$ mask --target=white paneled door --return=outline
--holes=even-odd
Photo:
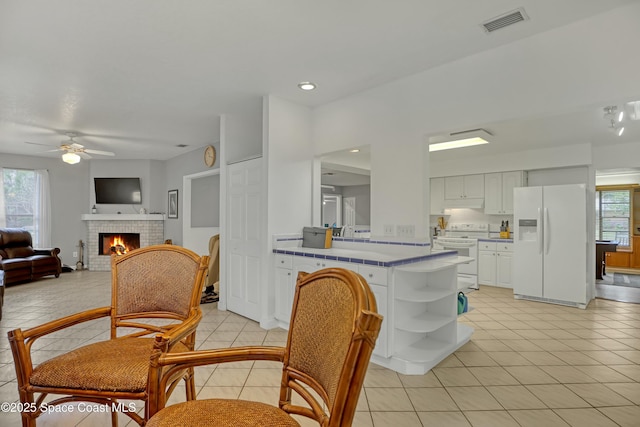
[[[228,296],[226,309],[256,321],[260,321],[261,280],[266,276],[261,272],[262,223],[263,208],[262,203],[262,157],[229,165],[227,171],[227,221],[228,227],[227,282]]]

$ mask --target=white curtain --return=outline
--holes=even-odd
[[[6,227],[6,211],[4,197],[4,180],[3,169],[4,168],[0,167],[0,228],[2,228]]]
[[[36,208],[34,214],[34,222],[35,236],[34,247],[39,248],[47,248],[51,247],[51,219],[50,190],[49,175],[47,170],[36,170],[36,192],[35,199]]]

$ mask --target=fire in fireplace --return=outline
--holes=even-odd
[[[98,253],[99,255],[124,254],[140,247],[140,233],[99,233],[98,246]]]

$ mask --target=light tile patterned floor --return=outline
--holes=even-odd
[[[640,426],[640,305],[597,299],[585,310],[534,302],[514,300],[510,290],[482,286],[479,291],[469,294],[470,304],[476,308],[460,320],[476,328],[471,341],[428,373],[421,376],[405,376],[371,364],[354,423],[355,426],[491,426],[546,426]],[[15,374],[6,334],[15,327],[28,327],[84,309],[108,305],[110,296],[110,273],[84,272],[64,273],[58,280],[53,278],[7,288],[0,330],[0,402],[17,402]],[[216,397],[249,398],[276,404],[279,369],[277,363],[245,363],[198,368],[196,374],[199,398]],[[198,348],[211,348],[255,344],[283,345],[286,340],[286,332],[281,330],[264,331],[255,323],[232,313],[218,311],[215,304],[206,304],[201,306],[205,314],[199,328]],[[105,337],[105,324],[92,324],[59,334],[57,339],[42,339],[34,352],[35,359],[43,360],[68,349]],[[38,420],[40,426],[87,426],[110,425],[107,414],[48,414]],[[19,414],[0,413],[0,426],[20,426]],[[185,397],[178,389],[170,399],[176,403]],[[133,425],[126,417],[121,419],[120,425]]]

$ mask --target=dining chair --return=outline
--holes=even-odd
[[[122,412],[142,426],[148,418],[150,393],[148,387],[150,371],[150,357],[155,350],[159,353],[193,351],[196,329],[202,316],[199,301],[209,258],[179,246],[163,244],[144,247],[122,255],[111,255],[111,305],[84,311],[26,329],[14,329],[8,335],[15,365],[20,402],[23,408],[31,408],[21,413],[23,426],[34,426],[43,406],[49,409],[55,405],[81,401],[107,405],[113,425],[117,425],[117,412]],[[81,331],[89,322],[109,318],[109,339],[92,342],[59,355],[34,366],[32,351],[37,340],[42,337],[55,338],[54,332],[66,330],[65,337],[74,338],[73,331]],[[166,381],[171,392],[184,377],[187,401],[196,397],[192,367],[174,370]],[[145,409],[142,415],[118,402],[123,399],[143,401]],[[44,400],[50,395],[62,395],[52,400]],[[70,298],[81,298],[83,295],[71,295]]]
[[[153,352],[150,379],[150,390],[156,399],[150,403],[151,415],[147,427],[188,426],[204,425],[237,427],[262,426],[299,426],[296,416],[306,417],[316,421],[321,426],[347,426],[351,425],[369,362],[383,319],[378,313],[375,298],[365,279],[353,271],[331,267],[310,274],[299,273],[297,281],[286,347],[250,346],[180,353]],[[165,407],[171,378],[179,371],[204,365],[253,360],[273,361],[282,363],[279,397],[274,396],[274,405],[253,401],[230,399],[193,400]]]

